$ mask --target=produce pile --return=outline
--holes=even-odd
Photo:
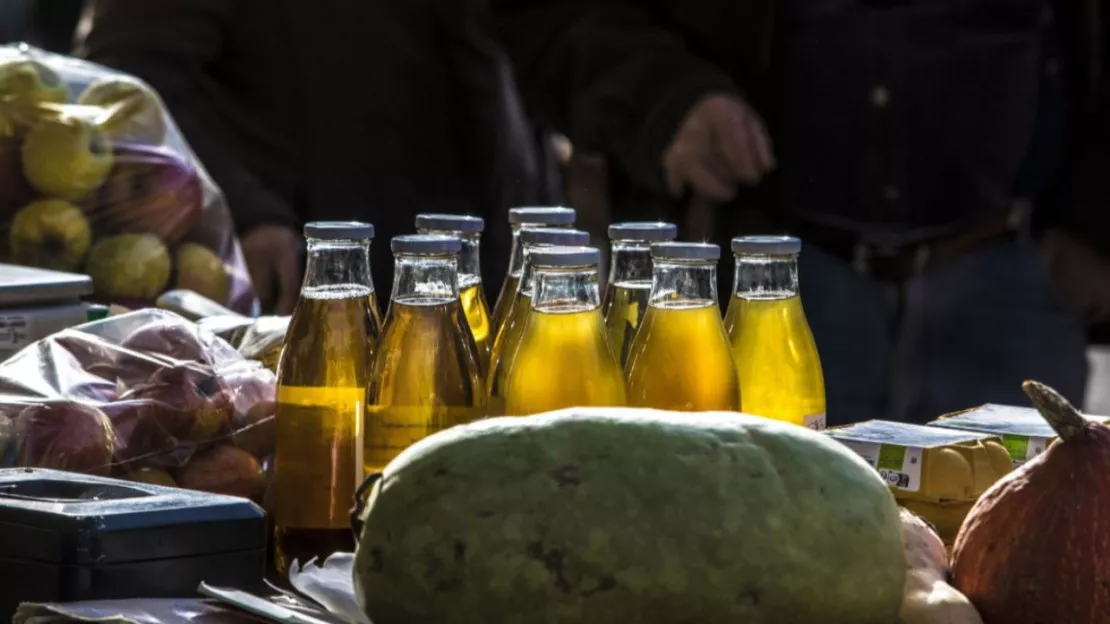
[[[527,418],[496,418],[446,430],[417,442],[365,483],[354,523],[359,536],[354,569],[354,591],[367,616],[374,622],[532,622],[594,624],[710,622],[860,624],[1110,624],[1110,549],[1101,519],[1110,504],[1110,427],[1083,417],[1051,388],[1027,381],[1026,392],[1060,438],[1044,452],[996,481],[973,505],[959,532],[952,558],[932,525],[899,504],[874,466],[833,438],[795,426],[734,413],[686,413],[625,409],[570,409]]]
[[[84,272],[93,278],[97,299],[137,307],[148,304],[169,287],[188,288],[239,311],[249,311],[254,297],[222,194],[193,155],[155,92],[141,81],[94,64],[22,46],[0,46],[0,261],[63,271]]]
[[[25,348],[0,366],[0,465],[52,468],[241,496],[263,503],[265,491],[265,467],[274,449],[275,375],[259,362],[245,359],[227,343],[175,314],[159,310],[145,310],[112,317],[61,332]]]

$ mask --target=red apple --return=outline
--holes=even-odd
[[[113,423],[117,439],[115,457],[118,462],[157,466],[179,466],[187,456],[189,449],[181,447],[174,433],[189,428],[193,422],[193,416],[164,403],[147,399],[117,401],[103,408]]]
[[[156,235],[169,245],[179,242],[199,224],[203,215],[204,189],[197,171],[190,161],[168,148],[131,143],[115,145],[115,167],[99,190],[84,202],[94,224],[114,233],[150,233]]]
[[[177,361],[210,364],[212,359],[205,336],[193,325],[179,321],[163,320],[145,324],[135,330],[120,343],[122,348],[144,354],[155,354]]]
[[[18,463],[23,466],[57,469],[106,476],[110,473],[115,441],[112,423],[104,412],[95,407],[71,401],[53,401],[27,407],[21,412],[16,420],[16,437],[20,444]]]
[[[119,348],[98,336],[76,330],[68,329],[52,336],[48,340],[73,356],[82,369],[89,371],[98,367],[115,365]]]
[[[274,450],[276,427],[274,416],[276,409],[276,379],[272,372],[263,367],[236,367],[236,369],[224,372],[221,376],[221,383],[233,406],[233,412],[231,424],[235,444],[260,459],[269,456]]]
[[[176,480],[179,486],[184,488],[247,498],[261,505],[265,491],[265,480],[261,465],[252,455],[233,446],[221,445],[197,454],[177,473]]]
[[[168,430],[182,442],[203,442],[227,435],[230,431],[232,407],[229,397],[223,390],[219,379],[208,366],[193,364],[180,364],[159,370],[147,384],[133,386],[120,398],[154,400],[170,406],[183,417]]]

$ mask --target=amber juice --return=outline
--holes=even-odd
[[[677,301],[656,303],[648,307],[638,333],[630,348],[626,369],[629,405],[681,411],[739,410],[741,396],[728,338],[723,328],[718,305],[712,301]]]
[[[803,310],[800,296],[763,295],[735,295],[730,302],[725,321],[737,367],[741,392],[741,408],[744,412],[816,428],[822,428],[826,408],[822,368],[814,340]]]
[[[630,347],[647,312],[651,286],[650,280],[611,283],[608,287],[605,304],[604,317],[608,343],[619,363],[623,367],[627,361]]]
[[[276,444],[272,489],[275,530],[275,561],[280,572],[285,575],[293,558],[300,561],[354,548],[348,519],[354,492],[363,476],[362,444],[365,391],[379,326],[373,289],[351,285],[304,287],[291,319],[279,367],[277,393]]]
[[[400,452],[417,441],[435,432],[480,418],[484,410],[485,397],[472,338],[461,318],[460,302],[455,298],[421,298],[396,299],[391,303],[385,329],[379,341],[367,397],[369,407],[366,422],[364,463],[367,474],[380,471]]]

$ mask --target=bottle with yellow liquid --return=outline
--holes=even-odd
[[[608,232],[611,244],[609,277],[603,297],[602,307],[608,341],[621,366],[626,364],[629,348],[647,309],[652,282],[651,243],[673,241],[677,236],[677,228],[674,224],[661,222],[626,222],[609,225]]]
[[[551,247],[530,251],[529,260],[533,273],[533,296],[520,343],[506,371],[505,406],[507,415],[522,416],[576,406],[625,406],[627,398],[623,376],[605,338],[598,281],[599,250],[591,247]]]
[[[527,227],[533,228],[548,227],[568,228],[574,225],[577,212],[572,208],[551,206],[549,207],[518,207],[510,209],[508,217],[512,232],[509,267],[501,287],[494,309],[491,322],[491,335],[495,338],[499,333],[507,315],[509,307],[515,298],[518,289],[523,261],[523,252],[519,235],[522,228]]]
[[[646,312],[630,348],[625,370],[630,406],[681,411],[738,411],[741,394],[728,338],[721,319],[716,290],[717,278],[716,268],[721,249],[716,245],[703,243],[665,242],[652,245],[652,286]]]
[[[734,293],[729,303],[725,321],[738,371],[742,399],[741,408],[744,412],[793,423],[820,430],[825,428],[825,394],[822,367],[813,336],[805,316],[798,290],[798,255],[802,246],[798,238],[778,236],[751,236],[732,239],[732,250],[736,258]]]
[[[480,418],[484,412],[485,398],[474,341],[462,314],[458,285],[457,260],[462,244],[458,238],[432,235],[395,236],[391,246],[395,257],[394,286],[374,361],[368,389],[364,460],[366,474],[380,471],[398,454],[410,445],[435,432]]]
[[[275,528],[275,564],[284,575],[295,558],[303,564],[313,557],[325,557],[336,551],[350,551],[353,544],[348,518],[353,496],[363,477],[363,424],[367,383],[380,327],[370,269],[370,242],[374,233],[373,225],[355,222],[312,222],[303,227],[307,242],[306,271],[300,295],[288,327],[277,375],[276,440],[272,487],[272,517]]]
[[[415,224],[419,234],[453,236],[459,238],[462,246],[458,258],[458,284],[460,305],[476,345],[480,371],[483,377],[488,369],[492,342],[490,313],[482,284],[480,265],[480,240],[484,227],[484,220],[478,216],[445,214],[417,214]]]
[[[540,228],[526,227],[521,229],[519,237],[523,255],[521,275],[516,295],[509,306],[504,324],[493,345],[490,369],[486,383],[488,402],[488,415],[493,416],[504,415],[504,391],[507,380],[506,373],[523,335],[523,327],[531,309],[532,287],[532,271],[529,256],[536,249],[558,246],[583,246],[589,244],[589,234],[583,231],[557,228]]]

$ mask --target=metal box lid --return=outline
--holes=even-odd
[[[93,281],[88,275],[55,271],[0,263],[0,308],[31,305],[58,301],[75,300],[93,293]]]
[[[158,560],[239,551],[264,549],[267,541],[264,512],[252,502],[241,498],[52,470],[24,468],[9,468],[0,471],[0,558],[70,565],[85,565]]]

